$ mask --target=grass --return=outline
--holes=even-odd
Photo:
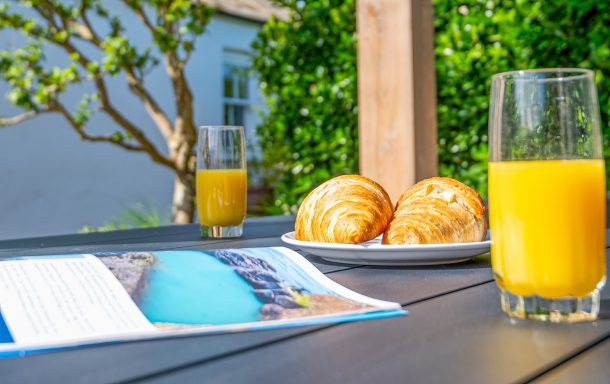
[[[118,218],[108,220],[98,227],[87,225],[78,230],[78,233],[85,233],[102,232],[140,228],[149,228],[167,225],[171,224],[169,211],[165,212],[160,212],[154,207],[148,204],[136,203],[123,212]]]

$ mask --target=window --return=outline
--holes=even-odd
[[[248,54],[235,51],[224,50],[223,59],[223,123],[226,125],[243,126],[245,130],[246,150],[249,184],[253,186],[261,185],[263,178],[263,171],[260,164],[261,153],[255,132],[257,121],[255,108],[252,104],[256,96],[255,79],[251,78],[248,69],[252,60]]]
[[[223,66],[223,93],[224,125],[235,125],[247,127],[247,114],[249,110],[250,103],[249,92],[248,63],[249,59],[247,55],[234,53],[225,53],[225,58]]]

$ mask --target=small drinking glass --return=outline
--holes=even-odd
[[[541,69],[502,73],[492,76],[489,124],[490,141],[489,154],[489,190],[492,263],[495,280],[500,288],[502,310],[512,317],[555,322],[575,322],[596,320],[599,311],[600,291],[606,280],[605,245],[606,200],[604,163],[601,143],[599,110],[593,72],[585,69]]]
[[[196,186],[197,202],[197,208],[202,237],[221,238],[240,237],[243,233],[243,222],[246,215],[247,191],[247,177],[244,132],[243,126],[201,126],[198,133]]]

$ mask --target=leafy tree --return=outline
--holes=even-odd
[[[118,16],[110,14],[106,2],[99,0],[81,0],[74,4],[59,0],[18,0],[13,3],[30,8],[38,15],[36,19],[26,16],[21,8],[12,7],[8,2],[0,2],[0,29],[18,30],[27,37],[27,43],[13,51],[0,51],[0,77],[12,87],[6,98],[13,104],[22,109],[23,113],[10,117],[0,118],[0,127],[14,125],[42,114],[54,113],[62,115],[79,137],[84,141],[109,143],[130,151],[143,152],[154,162],[170,169],[176,174],[171,218],[174,223],[189,223],[193,219],[195,190],[194,181],[195,164],[192,154],[196,139],[196,130],[193,118],[193,97],[184,71],[193,51],[195,40],[202,34],[211,15],[211,10],[201,2],[188,0],[122,0],[123,4],[135,14],[152,37],[155,49],[136,47],[124,34],[125,28]],[[167,153],[156,146],[138,125],[116,107],[109,94],[107,79],[123,74],[129,90],[143,105],[167,144]],[[161,61],[171,82],[177,116],[172,121],[145,86],[145,78],[153,67],[160,65]],[[88,123],[94,113],[104,113],[116,123],[117,131],[109,136],[91,133]],[[91,83],[95,91],[83,94],[77,108],[72,109],[61,100],[70,86]],[[44,49],[48,44],[60,48],[69,60],[65,67],[52,66],[45,60]],[[105,34],[92,25],[92,17],[106,23]],[[96,53],[87,55],[91,47]]]

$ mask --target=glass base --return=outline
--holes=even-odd
[[[200,224],[201,232],[201,236],[204,238],[234,238],[242,236],[243,232],[243,225],[233,226],[209,226]]]
[[[528,296],[526,297],[513,294],[505,290],[501,290],[501,303],[502,309],[509,317],[523,319],[530,319],[558,323],[562,322],[569,323],[592,321],[596,320],[600,309],[600,293],[597,288],[590,295],[582,297],[571,297],[556,299],[547,299],[537,296]]]

